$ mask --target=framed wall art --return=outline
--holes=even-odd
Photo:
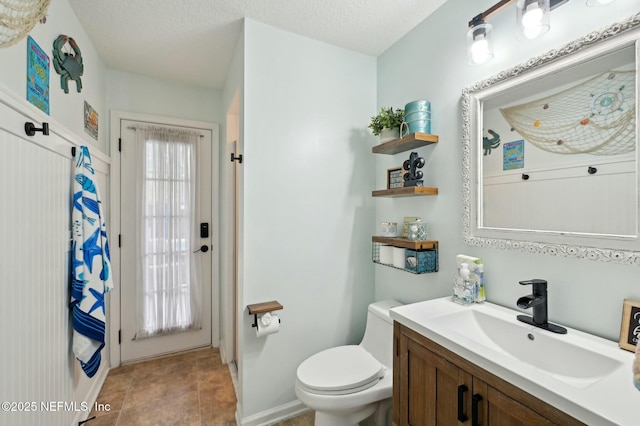
[[[92,136],[96,140],[98,140],[99,121],[98,114],[95,109],[91,107],[91,105],[84,101],[84,124],[85,132]]]
[[[619,345],[622,348],[631,351],[635,351],[636,346],[640,337],[640,301],[635,301],[628,299],[624,299]]]
[[[403,174],[406,172],[400,167],[387,170],[387,189],[399,188],[403,187]]]
[[[28,35],[27,48],[27,100],[47,114],[50,114],[49,103],[49,76],[50,60],[48,56],[32,38]]]

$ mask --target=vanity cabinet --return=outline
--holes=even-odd
[[[395,426],[467,425],[480,426],[579,425],[583,424],[572,417],[477,366],[407,327],[395,321],[394,326],[393,404],[393,422]]]

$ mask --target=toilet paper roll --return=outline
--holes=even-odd
[[[277,315],[275,314],[266,313],[259,318],[257,322],[256,336],[259,337],[265,336],[271,334],[277,333],[279,330],[280,323]]]
[[[405,249],[403,248],[397,247],[393,247],[393,265],[397,268],[404,269],[405,267]]]
[[[379,248],[379,259],[380,263],[387,264],[392,264],[393,262],[393,253],[392,246],[388,245],[381,245]]]

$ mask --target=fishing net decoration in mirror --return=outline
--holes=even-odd
[[[0,47],[8,47],[17,43],[21,40],[32,30],[36,23],[44,18],[51,0],[0,0]]]

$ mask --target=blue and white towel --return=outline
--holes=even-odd
[[[77,151],[73,182],[72,233],[72,278],[71,305],[73,320],[73,351],[88,377],[93,377],[99,368],[101,360],[100,350],[105,346],[105,294],[112,289],[111,267],[108,241],[103,209],[94,179],[94,170],[91,165],[91,157],[87,147],[81,146]]]

